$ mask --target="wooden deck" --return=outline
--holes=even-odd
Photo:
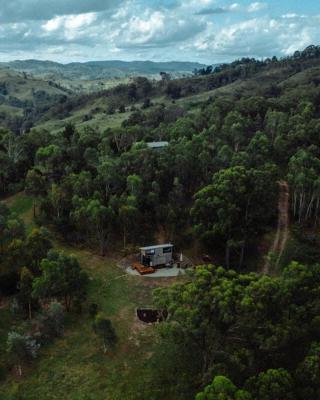
[[[147,267],[138,262],[134,262],[132,265],[132,269],[137,270],[141,275],[150,274],[155,272],[155,269],[152,267]]]

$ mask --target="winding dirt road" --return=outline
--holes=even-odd
[[[276,255],[275,266],[277,266],[279,262],[286,245],[289,235],[289,187],[287,181],[279,181],[280,193],[279,191],[278,210],[278,223],[276,235],[272,245],[269,251],[268,255]],[[270,264],[270,259],[267,259],[262,269],[262,273],[267,274],[270,272],[271,262]]]

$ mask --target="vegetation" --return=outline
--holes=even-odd
[[[213,376],[225,375],[245,390],[249,391],[255,399],[282,399],[285,393],[289,398],[304,399],[304,391],[299,372],[312,348],[316,348],[319,338],[318,326],[319,288],[319,265],[307,266],[292,262],[279,277],[260,276],[254,273],[244,274],[211,266],[198,268],[193,274],[191,282],[155,291],[158,305],[167,308],[171,317],[165,334],[179,336],[182,345],[193,345],[201,365],[198,372],[200,382],[206,383]],[[208,388],[204,393],[217,392],[215,386]],[[319,368],[319,358],[313,367]],[[202,395],[198,398],[208,398]],[[290,357],[287,356],[290,348]]]
[[[319,47],[312,46],[290,58],[259,61],[244,58],[228,65],[198,70],[193,77],[174,80],[164,72],[158,82],[141,77],[99,93],[75,96],[70,93],[54,105],[34,106],[17,130],[8,125],[0,131],[0,195],[4,200],[0,205],[0,315],[7,326],[0,327],[1,377],[4,381],[0,397],[54,399],[69,395],[73,399],[129,398],[134,399],[223,399],[294,400],[319,398],[320,332],[319,195],[320,152],[319,131],[320,112]],[[137,279],[124,274],[115,266],[114,257],[135,252],[136,246],[157,240],[160,234],[163,241],[173,241],[178,249],[192,248],[198,261],[203,254],[215,264],[197,266],[175,282]],[[282,254],[268,254],[278,215],[279,181],[289,185],[291,210],[279,210],[290,214],[291,232]],[[168,311],[169,318],[157,327],[138,325],[134,318],[135,307],[152,303],[159,309]],[[117,125],[94,129],[86,123],[101,112],[119,118]],[[21,129],[26,122],[36,125],[57,118],[62,120],[63,129]],[[101,107],[75,127],[68,118],[89,109],[89,102]],[[147,144],[154,141],[168,141],[168,146],[155,150]],[[0,89],[7,103],[9,83],[3,82]],[[261,268],[267,258],[269,265],[266,270]]]

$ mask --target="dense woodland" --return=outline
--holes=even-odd
[[[158,327],[158,343],[152,355],[147,379],[162,391],[150,392],[151,399],[238,399],[281,400],[318,399],[320,395],[320,275],[318,230],[320,219],[320,47],[311,46],[289,58],[260,61],[245,59],[213,69],[196,71],[196,77],[174,80],[165,75],[157,84],[141,77],[129,86],[123,85],[97,95],[107,97],[108,112],[119,112],[112,108],[114,103],[126,107],[142,102],[119,127],[106,129],[102,131],[68,125],[58,132],[37,129],[12,131],[5,129],[0,130],[0,195],[4,197],[23,190],[33,198],[36,228],[28,232],[21,219],[2,204],[0,210],[0,294],[14,298],[14,308],[23,322],[23,328],[10,332],[8,339],[10,362],[22,368],[23,363],[37,355],[39,348],[63,333],[64,314],[80,312],[86,301],[87,276],[75,258],[53,248],[54,236],[73,246],[84,246],[103,256],[116,252],[126,254],[134,252],[137,246],[150,243],[160,230],[179,248],[196,248],[198,255],[207,253],[215,265],[199,266],[189,273],[186,282],[155,290],[154,303],[169,311],[169,319]],[[288,182],[290,190],[291,224],[291,239],[283,256],[270,275],[259,274],[264,257],[262,244],[275,229],[280,180]],[[94,332],[101,337],[105,351],[116,342],[116,334],[110,322],[91,304]],[[68,98],[42,113],[42,117],[67,112],[90,101],[90,96]],[[235,84],[230,91],[219,91],[201,104],[187,108],[176,99]],[[158,150],[148,148],[148,141],[169,141],[168,147]],[[165,104],[152,104],[159,91],[171,100]],[[27,116],[37,114],[37,108]]]

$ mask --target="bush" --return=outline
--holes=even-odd
[[[38,315],[32,322],[32,327],[33,335],[39,339],[42,344],[49,343],[56,337],[62,336],[64,332],[64,323],[65,317],[64,308],[59,302],[53,301],[43,313]]]
[[[89,306],[89,314],[91,318],[93,318],[97,315],[98,311],[98,305],[94,303],[91,303]]]

